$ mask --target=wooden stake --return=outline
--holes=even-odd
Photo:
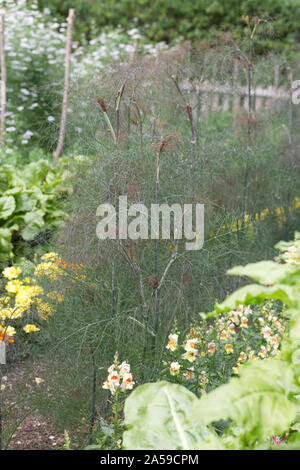
[[[72,36],[74,20],[74,9],[69,9],[67,32],[66,55],[65,65],[65,69],[64,88],[62,109],[59,135],[57,147],[53,154],[53,157],[55,161],[59,158],[63,147],[66,127],[68,106],[69,87],[70,83],[71,61],[72,40]]]
[[[5,142],[5,125],[6,103],[6,69],[5,46],[5,15],[1,13],[0,20],[0,38],[1,72],[1,88],[0,95],[1,103],[0,126],[0,146],[3,146]]]

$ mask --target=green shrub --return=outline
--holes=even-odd
[[[160,41],[173,41],[179,38],[188,39],[204,39],[211,44],[221,32],[229,32],[237,39],[241,39],[245,30],[243,19],[244,15],[264,17],[270,22],[271,37],[262,36],[259,42],[259,50],[273,50],[292,49],[299,38],[297,19],[300,7],[299,3],[289,0],[283,1],[279,0],[247,1],[232,0],[225,2],[221,0],[184,0],[158,0],[154,1],[140,0],[108,0],[100,2],[87,2],[80,0],[51,1],[51,5],[45,0],[39,0],[39,7],[49,7],[52,14],[64,20],[67,15],[68,8],[73,7],[76,11],[75,29],[79,38],[84,33],[88,38],[105,28],[115,28],[121,25],[126,31],[135,28],[141,28],[148,39],[155,42]]]
[[[11,164],[3,164],[0,169],[0,262],[5,262],[14,256],[24,254],[26,243],[35,240],[39,235],[52,230],[63,222],[64,213],[62,203],[64,196],[71,191],[68,181],[70,173],[66,166],[66,162],[62,159],[56,166],[46,160],[39,160],[26,165],[17,167]]]

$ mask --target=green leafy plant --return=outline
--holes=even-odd
[[[300,389],[299,375],[300,367],[300,233],[296,233],[295,241],[288,243],[282,242],[275,246],[282,252],[277,262],[267,261],[234,268],[228,272],[234,275],[250,277],[259,282],[239,289],[225,300],[222,304],[216,305],[216,312],[229,311],[241,304],[261,303],[267,298],[283,299],[289,307],[287,312],[290,317],[288,338],[284,340],[280,356],[262,361],[252,361],[241,367],[240,378],[232,378],[229,383],[221,386],[199,399],[187,392],[190,400],[186,400],[187,390],[182,386],[161,382],[154,384],[147,384],[136,389],[125,402],[125,423],[128,428],[124,435],[124,447],[131,449],[259,449],[270,449],[284,440],[284,448],[298,448],[300,440],[297,425]],[[163,407],[167,398],[168,404],[159,423],[151,418]],[[213,424],[228,421],[221,436],[216,433]],[[204,437],[192,429],[200,422],[204,428]],[[156,440],[159,433],[161,440]],[[189,438],[192,433],[193,439]]]
[[[244,31],[243,16],[248,15],[270,17],[274,20],[274,28],[278,33],[280,40],[262,37],[259,44],[260,48],[264,48],[276,50],[276,48],[293,47],[297,38],[296,19],[299,14],[299,6],[297,2],[283,2],[279,0],[246,0],[242,2],[235,0],[229,0],[225,3],[221,0],[209,1],[211,0],[186,0],[182,2],[178,0],[158,0],[154,2],[147,0],[134,1],[130,0],[105,0],[101,2],[91,2],[87,3],[82,0],[75,0],[62,2],[58,0],[53,0],[50,5],[46,0],[38,0],[39,8],[49,7],[53,14],[64,20],[70,7],[74,7],[82,21],[75,23],[75,37],[80,38],[84,35],[90,37],[93,32],[100,31],[104,28],[121,26],[125,30],[138,27],[143,28],[146,37],[154,41],[177,41],[179,36],[188,39],[203,39],[211,43],[216,37],[219,31],[231,31],[234,37],[240,38]]]
[[[40,160],[16,169],[15,165],[5,164],[0,168],[0,262],[5,262],[14,255],[18,243],[18,255],[25,242],[32,241],[40,234],[60,225],[65,214],[61,202],[64,196],[72,190],[68,182],[70,172],[66,166],[66,161],[62,162],[55,166],[46,160]]]

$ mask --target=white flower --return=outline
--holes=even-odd
[[[181,367],[179,363],[177,362],[172,362],[170,366],[170,374],[174,376],[179,374],[180,367]]]
[[[125,360],[119,367],[119,371],[121,379],[123,377],[125,377],[125,375],[130,373],[130,366]]]
[[[51,116],[48,116],[47,120],[50,122],[51,122],[55,121],[55,117]]]
[[[185,351],[189,352],[196,353],[197,351],[196,347],[195,347],[198,342],[198,339],[194,338],[195,339],[191,339],[187,340],[185,347],[184,346]]]
[[[34,134],[32,131],[29,130],[25,132],[22,136],[23,139],[26,140],[31,138]]]
[[[25,88],[21,88],[20,91],[23,95],[28,95],[26,96],[30,95],[30,92]]]
[[[123,377],[123,379],[121,387],[123,391],[127,390],[131,390],[135,384],[135,383],[132,379],[132,374],[130,373],[125,373]]]
[[[270,328],[271,327],[266,326],[265,327],[261,329],[261,334],[264,338],[265,339],[269,339],[271,335],[272,331]]]
[[[166,348],[172,351],[172,352],[176,350],[178,345],[178,335],[176,334],[170,334],[168,338],[169,338],[168,344],[167,344]]]

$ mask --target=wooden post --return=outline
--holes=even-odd
[[[1,60],[1,88],[0,95],[1,103],[0,126],[0,146],[3,146],[5,141],[5,125],[6,103],[6,69],[5,46],[5,15],[1,13],[0,20],[0,50]]]
[[[292,87],[293,79],[293,73],[292,69],[289,65],[287,68],[287,72],[289,84],[289,132],[289,136],[290,144],[294,143],[293,142],[294,132],[294,106],[292,100],[292,95],[293,91]]]
[[[279,64],[275,64],[274,69],[274,87],[277,88],[279,87],[280,69],[280,65]]]
[[[59,137],[57,147],[53,154],[53,157],[55,161],[59,158],[63,147],[66,127],[68,106],[69,87],[70,83],[71,61],[72,40],[72,36],[74,19],[74,9],[69,9],[67,32],[66,54],[65,65],[65,72],[64,85],[63,100],[61,117]]]
[[[129,60],[129,65],[131,68],[134,64],[136,58],[137,48],[137,41],[135,41],[133,45],[133,48],[130,55]]]

